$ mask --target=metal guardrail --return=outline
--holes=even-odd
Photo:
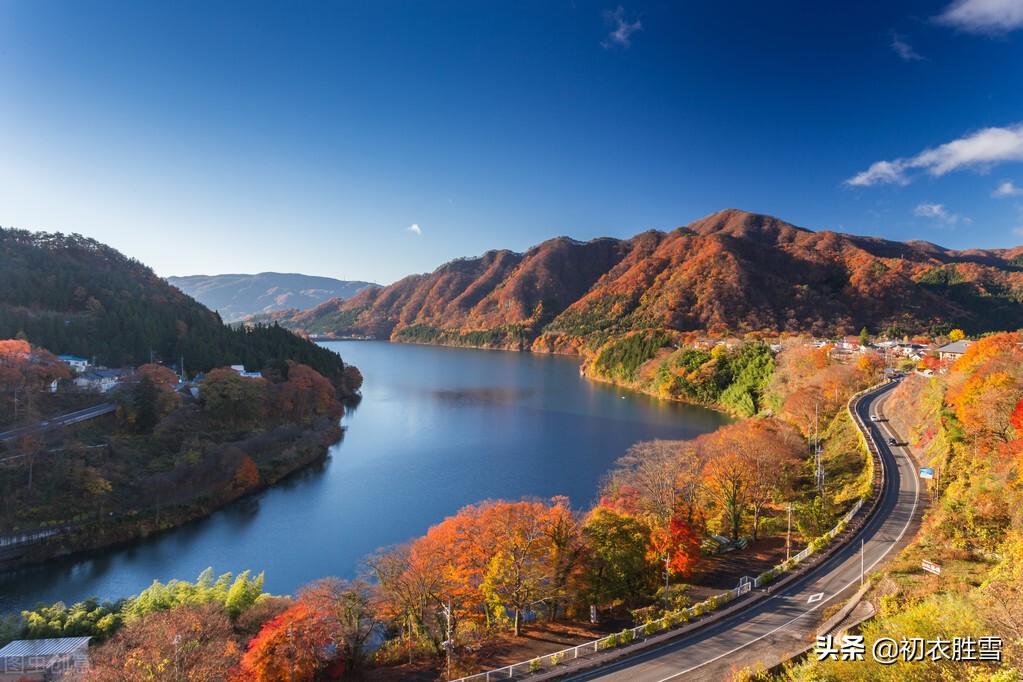
[[[530,675],[554,668],[563,663],[616,648],[685,625],[695,618],[710,613],[759,587],[773,581],[780,575],[795,568],[816,552],[812,541],[806,548],[786,561],[761,574],[751,581],[690,607],[669,613],[659,619],[595,640],[499,668],[455,679],[451,682],[488,682],[492,680],[513,679],[522,674]],[[860,398],[885,384],[873,385],[853,395],[847,403],[847,409],[864,440],[869,456],[875,459],[875,482],[867,496],[860,497],[854,505],[838,522],[833,528],[818,538],[830,541],[847,529],[850,522],[861,510],[869,497],[873,497],[875,505],[880,496],[876,493],[884,488],[884,467],[870,431],[857,416],[855,406]],[[880,486],[876,483],[880,471]]]
[[[14,535],[0,536],[0,548],[18,546],[24,544],[30,544],[38,541],[58,534],[61,529],[51,528],[50,529]]]

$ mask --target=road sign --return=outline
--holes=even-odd
[[[924,570],[932,573],[937,575],[941,575],[941,566],[935,563],[931,562],[927,560],[922,560],[921,566]]]
[[[927,467],[920,467],[919,472],[920,478],[927,479],[934,479],[934,472],[933,468]]]

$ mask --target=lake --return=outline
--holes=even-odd
[[[577,358],[359,341],[324,342],[361,370],[365,378],[361,405],[345,414],[345,439],[333,446],[325,463],[297,474],[272,489],[233,504],[207,518],[144,541],[29,568],[0,577],[0,612],[61,600],[70,603],[91,596],[112,599],[136,593],[155,580],[192,579],[209,565],[217,572],[265,571],[268,591],[288,594],[311,580],[328,575],[351,577],[358,573],[363,559],[376,549],[416,537],[466,504],[496,498],[569,496],[574,507],[584,508],[594,501],[601,479],[634,441],[656,438],[689,438],[715,429],[729,419],[713,411],[659,400],[581,378]]]

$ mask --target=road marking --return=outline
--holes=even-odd
[[[814,603],[823,599],[825,593],[821,592],[812,595],[808,598],[807,603]]]
[[[798,620],[818,609],[850,587],[859,582],[859,576],[829,597],[822,600],[808,610],[785,623],[758,637],[708,660],[659,680],[657,682],[666,682],[688,673],[732,654],[774,634],[774,633],[787,627]],[[911,512],[907,521],[896,538],[889,544],[887,548],[866,570],[870,571],[890,553],[891,549],[899,542],[912,522],[919,500],[919,482],[916,476],[911,476],[914,482],[914,500]],[[898,469],[898,460],[893,449],[892,454]],[[909,460],[907,456],[903,454],[903,458]]]

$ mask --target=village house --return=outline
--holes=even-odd
[[[230,368],[243,377],[250,378],[262,378],[262,374],[259,372],[250,372],[246,371],[244,365],[231,365]]]
[[[74,383],[78,388],[96,390],[100,392],[107,392],[115,388],[118,384],[134,374],[134,370],[130,368],[119,368],[115,369],[97,368],[75,376]]]
[[[59,355],[57,359],[69,366],[69,367],[77,372],[83,372],[87,370],[90,365],[88,359],[76,356],[68,355]]]
[[[944,345],[936,349],[940,361],[944,364],[951,364],[960,358],[966,351],[972,343],[972,341],[964,339]]]
[[[87,650],[91,637],[70,637],[51,639],[23,640],[12,641],[0,650],[0,682],[33,682],[47,680],[62,680],[68,682],[80,679],[88,671],[89,663]]]

